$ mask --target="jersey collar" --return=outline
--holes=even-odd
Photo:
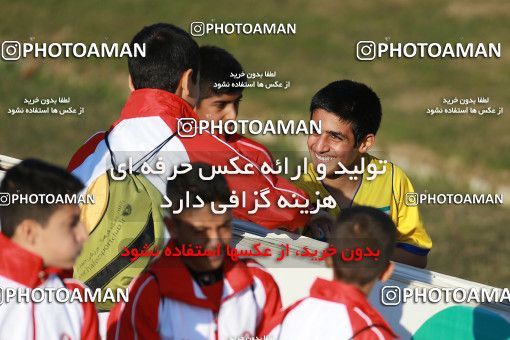
[[[352,285],[337,280],[331,281],[318,278],[311,287],[310,296],[316,298],[343,304],[350,308],[358,308],[370,318],[374,324],[376,323],[384,326],[387,330],[393,334],[391,327],[387,323],[377,310],[371,306],[365,294],[358,288]]]
[[[155,277],[159,285],[160,289],[161,295],[189,304],[213,310],[217,310],[217,306],[212,302],[208,300],[198,284],[192,277],[190,272],[179,257],[163,257],[156,260],[149,270]],[[249,287],[253,284],[253,278],[246,264],[242,261],[232,261],[229,257],[225,256],[223,268],[224,277],[223,280],[223,290],[222,301],[226,300]],[[175,242],[168,243],[170,247],[175,246]]]
[[[193,118],[198,121],[198,116],[193,110],[191,106],[182,98],[170,92],[158,89],[146,88],[132,91],[124,107],[121,112],[120,120],[131,118],[136,118],[152,116],[173,116],[176,118]]]
[[[69,272],[57,268],[44,266],[42,258],[36,254],[31,252],[20,246],[4,235],[0,233],[0,263],[0,275],[10,279],[30,288],[35,288],[44,282],[51,275],[56,275],[63,276]]]

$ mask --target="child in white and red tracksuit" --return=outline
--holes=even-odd
[[[93,302],[83,302],[85,286],[76,280],[66,278],[87,237],[87,233],[79,218],[80,212],[78,205],[60,204],[49,205],[32,199],[28,203],[13,199],[10,205],[0,206],[0,218],[2,230],[0,234],[0,284],[2,303],[0,303],[0,339],[99,339],[97,314]],[[42,201],[45,195],[54,195],[76,194],[84,187],[79,180],[64,170],[36,160],[26,160],[7,171],[0,187],[0,192],[7,194],[12,198],[16,195],[32,195]],[[7,296],[14,291],[18,296]]]
[[[169,210],[165,221],[172,239],[168,245],[169,250],[189,245],[206,250],[220,249],[224,250],[210,256],[191,256],[171,255],[164,252],[138,277],[133,280],[129,288],[129,302],[117,304],[111,311],[108,322],[108,339],[201,339],[205,340],[251,338],[256,337],[269,321],[281,308],[281,301],[278,287],[270,274],[261,266],[252,260],[243,260],[235,261],[225,255],[225,248],[232,240],[232,212],[228,211],[222,214],[213,214],[212,204],[224,204],[230,201],[230,190],[223,175],[218,174],[208,181],[200,180],[199,173],[212,174],[212,165],[194,162],[190,171],[177,175],[174,180],[168,182],[166,195],[170,201],[177,202],[190,195],[200,197],[202,207],[189,206],[176,215]]]
[[[312,285],[309,296],[298,301],[288,308],[275,316],[270,322],[268,327],[261,331],[261,335],[268,335],[268,339],[364,339],[368,340],[377,339],[393,339],[397,337],[380,313],[369,304],[367,297],[377,279],[385,280],[391,276],[393,265],[390,261],[394,247],[396,235],[396,228],[390,218],[384,213],[374,208],[364,207],[355,207],[343,211],[335,225],[330,242],[336,248],[338,253],[332,257],[327,257],[328,265],[334,269],[334,280],[330,281],[319,278]],[[363,249],[368,247],[375,252],[379,251],[377,261],[373,255],[358,261],[346,262],[340,256],[340,250],[351,251],[359,246]]]

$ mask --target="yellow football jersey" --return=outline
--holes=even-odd
[[[426,255],[432,247],[432,242],[422,223],[418,207],[405,205],[405,193],[413,193],[414,189],[409,179],[402,169],[392,163],[383,164],[376,158],[367,154],[364,157],[367,170],[369,164],[375,164],[378,170],[382,170],[385,165],[387,170],[382,174],[377,175],[374,179],[368,181],[366,172],[362,175],[362,179],[350,205],[361,205],[374,207],[390,215],[397,228],[397,246],[418,255]],[[308,163],[307,174],[302,175],[295,184],[309,194],[312,204],[316,204],[318,197],[322,199],[330,195],[320,180],[316,180],[318,176],[313,163]],[[330,214],[336,217],[341,212],[338,205],[333,209],[328,209]],[[318,190],[319,197],[315,194]]]

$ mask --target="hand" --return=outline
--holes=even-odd
[[[310,237],[325,242],[329,239],[333,222],[331,215],[325,212],[321,211],[312,217],[304,229],[304,236]]]

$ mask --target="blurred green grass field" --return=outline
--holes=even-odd
[[[171,22],[188,30],[191,21],[297,23],[297,34],[293,36],[210,35],[195,38],[199,44],[214,44],[227,49],[237,57],[248,72],[276,71],[278,79],[292,81],[289,90],[246,89],[241,108],[242,118],[289,119],[307,119],[310,97],[321,87],[334,80],[347,78],[367,83],[380,95],[383,106],[383,122],[378,137],[378,150],[400,156],[418,191],[441,192],[468,192],[473,178],[482,180],[492,192],[510,187],[510,117],[510,76],[510,55],[505,51],[510,44],[510,4],[505,1],[438,1],[416,2],[404,0],[392,0],[380,5],[356,1],[245,1],[241,2],[175,1],[88,1],[84,2],[34,1],[13,2],[0,0],[0,9],[3,14],[0,29],[0,40],[46,42],[128,42],[142,26],[157,22]],[[107,129],[118,115],[128,94],[126,60],[102,59],[29,59],[16,62],[0,62],[0,153],[20,158],[36,156],[65,166],[74,152],[93,132]],[[434,241],[434,247],[429,257],[429,269],[497,286],[510,287],[510,263],[509,208],[485,206],[428,206],[422,208],[425,223]],[[384,59],[361,63],[355,57],[355,44],[361,40],[400,42],[501,42],[503,54],[499,59]],[[491,107],[503,107],[506,112],[497,117],[450,116],[428,117],[425,112],[428,107],[442,106],[443,97],[471,98],[480,96],[489,97]],[[24,98],[70,96],[72,105],[85,107],[85,113],[80,116],[61,116],[7,115],[8,108],[22,106]],[[268,139],[263,140],[277,156],[307,151],[302,138]],[[433,173],[423,177],[423,167],[435,169]]]

